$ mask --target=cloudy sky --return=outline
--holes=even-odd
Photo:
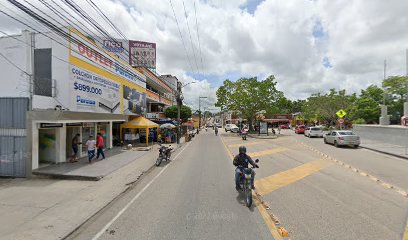
[[[271,74],[275,75],[280,89],[291,99],[304,98],[315,92],[324,92],[331,88],[343,88],[351,92],[357,92],[371,84],[379,84],[383,76],[383,61],[387,59],[387,75],[406,75],[405,52],[408,47],[408,0],[357,0],[353,1],[337,0],[184,0],[163,0],[99,0],[95,2],[112,21],[130,39],[139,40],[157,43],[157,71],[162,74],[173,74],[186,83],[196,81],[184,88],[184,94],[187,104],[198,107],[198,96],[209,96],[204,105],[211,107],[215,101],[215,92],[225,79],[236,80],[241,77],[256,76],[261,79]],[[11,20],[0,14],[0,30],[5,31],[12,31],[15,27]],[[82,6],[92,16],[99,19],[97,14],[85,0],[77,0],[78,5]],[[112,29],[101,20],[101,24],[116,37]],[[0,0],[4,5],[6,0]]]

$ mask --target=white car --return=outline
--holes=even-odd
[[[225,131],[227,132],[229,131],[234,132],[238,132],[239,128],[234,124],[226,124],[225,127]]]
[[[322,129],[319,127],[307,127],[304,134],[305,136],[310,138],[311,137],[323,137],[324,134],[323,133]]]

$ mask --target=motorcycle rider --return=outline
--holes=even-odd
[[[218,132],[218,127],[215,127],[215,133],[217,136]]]
[[[238,192],[241,188],[239,182],[240,184],[240,172],[241,174],[243,168],[248,168],[248,163],[257,168],[259,168],[259,166],[254,162],[250,156],[246,154],[246,147],[244,146],[240,146],[239,149],[239,154],[235,156],[234,160],[233,161],[233,165],[237,167],[235,171],[235,179],[236,189]],[[255,189],[254,184],[254,171],[255,170],[251,169],[251,183],[252,189]]]

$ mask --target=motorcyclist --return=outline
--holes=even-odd
[[[217,136],[218,132],[218,127],[215,127],[215,133]]]
[[[246,147],[244,146],[240,146],[239,149],[239,154],[235,156],[234,160],[233,161],[233,165],[237,167],[235,171],[235,182],[237,191],[241,189],[240,184],[240,172],[241,174],[243,168],[248,168],[248,163],[257,168],[259,168],[259,166],[254,162],[250,156],[246,154]],[[251,183],[252,189],[255,189],[254,184],[254,171],[255,170],[251,169]]]

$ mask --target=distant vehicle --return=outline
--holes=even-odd
[[[221,123],[215,123],[215,126],[219,128],[223,128],[222,127]]]
[[[324,136],[322,129],[320,127],[316,127],[316,126],[314,127],[308,127],[306,128],[304,133],[306,137],[323,137],[323,134]]]
[[[279,128],[284,129],[289,129],[289,126],[285,124],[283,124],[279,126],[281,127]]]
[[[303,125],[298,125],[300,126],[296,126],[295,131],[296,134],[304,134],[305,130],[305,126]]]
[[[351,131],[339,130],[335,130],[331,131],[325,135],[324,136],[324,142],[327,144],[332,144],[336,147],[350,145],[348,146],[352,146],[355,148],[359,147],[360,143],[360,137],[356,135]]]
[[[225,127],[225,131],[228,132],[228,131],[232,132],[236,132],[236,134],[239,130],[239,128],[234,124],[226,124]]]

